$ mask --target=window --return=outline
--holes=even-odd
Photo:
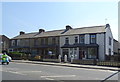
[[[75,48],[70,48],[70,57],[74,56],[73,55],[73,49]]]
[[[74,55],[78,54],[77,53],[77,48],[74,48]]]
[[[85,39],[84,35],[80,35],[80,44],[84,44]]]
[[[91,34],[90,37],[90,43],[95,44],[96,42],[96,34]]]
[[[17,40],[17,46],[20,46],[20,40]]]
[[[75,37],[75,43],[78,43],[78,37]]]
[[[48,38],[45,38],[45,45],[48,45]]]
[[[91,59],[96,59],[97,57],[97,48],[88,48],[88,58]]]
[[[24,39],[24,46],[29,46],[30,44],[29,45],[30,40],[28,39]]]
[[[37,46],[38,46],[39,42],[39,40],[37,39],[34,40],[34,45]]]
[[[52,43],[52,37],[48,37],[48,45],[51,45]]]
[[[65,44],[69,44],[69,38],[67,38],[69,37],[65,38]]]
[[[109,37],[109,45],[111,45],[111,37]]]
[[[14,46],[15,46],[15,40],[12,40],[11,45]]]
[[[109,47],[109,54],[111,57],[111,49]]]
[[[41,45],[44,45],[44,38],[41,38]]]
[[[54,36],[52,39],[52,44],[56,44],[56,38]]]

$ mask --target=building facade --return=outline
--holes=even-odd
[[[109,23],[105,25],[97,26],[86,27],[78,28],[74,28],[74,30],[71,26],[67,25],[65,29],[61,30],[46,31],[46,33],[44,29],[39,29],[39,32],[32,33],[28,33],[20,32],[20,35],[17,36],[11,39],[11,45],[10,49],[13,51],[16,51],[30,53],[34,56],[35,55],[40,55],[44,57],[45,58],[58,58],[58,55],[61,55],[64,60],[64,56],[67,55],[68,60],[71,60],[71,58],[76,59],[83,60],[88,59],[92,59],[105,60],[107,54],[108,55],[113,55],[113,38]]]
[[[106,25],[100,26],[86,27],[74,29],[70,29],[60,36],[60,44],[61,50],[60,50],[63,57],[65,56],[63,55],[67,55],[69,61],[70,60],[72,59],[70,58],[77,59],[97,59],[102,61],[105,60],[106,56],[113,55],[113,37],[110,29],[110,25],[108,24]]]
[[[27,53],[32,55],[30,56],[34,56],[39,55],[43,57],[44,58],[57,58],[59,54],[60,47],[59,46],[59,35],[61,31],[62,33],[62,30],[49,31],[45,32],[45,30],[41,29],[40,28],[39,32],[32,33],[28,33],[20,32],[21,33],[17,36],[11,39],[11,45],[10,50],[13,51],[17,51]]]
[[[119,54],[120,44],[117,40],[114,39],[113,42],[113,47],[114,55],[118,55]]]
[[[9,43],[9,38],[8,37],[4,35],[0,35],[0,52],[4,51],[8,51],[10,42]]]

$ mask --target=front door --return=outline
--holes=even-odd
[[[86,49],[84,48],[80,48],[79,51],[79,59],[86,59]]]
[[[67,59],[68,59],[69,53],[69,49],[63,49],[62,52],[62,61],[64,61],[65,57],[64,59],[65,55],[67,55]]]

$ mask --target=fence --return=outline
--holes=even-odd
[[[98,60],[97,65],[106,66],[111,66],[116,67],[120,67],[120,62],[110,61],[99,61]]]
[[[116,61],[103,61],[89,60],[73,60],[73,62],[71,63],[78,64],[88,65],[92,65],[105,66],[109,66],[116,67],[120,67],[120,62]]]

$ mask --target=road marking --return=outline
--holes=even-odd
[[[27,75],[19,72],[14,71],[10,71],[7,70],[3,72],[8,72],[21,75]]]
[[[33,73],[38,72],[36,73],[41,72],[43,71],[20,71],[20,72],[27,73],[28,72],[28,73],[32,72]]]
[[[77,75],[57,75],[55,76],[40,76],[43,77],[75,77]]]
[[[54,80],[56,79],[48,78],[44,78],[47,80]]]
[[[98,71],[101,71],[101,72],[111,72],[111,73],[114,73],[118,71],[110,71],[110,70],[98,70]],[[96,70],[97,71],[97,70]]]
[[[17,63],[15,64],[20,64],[31,65],[37,65],[39,64],[34,64],[30,63],[32,64],[24,63]]]
[[[113,74],[112,74],[100,82],[104,82],[109,79],[115,75],[119,73],[119,71],[117,72]]]

